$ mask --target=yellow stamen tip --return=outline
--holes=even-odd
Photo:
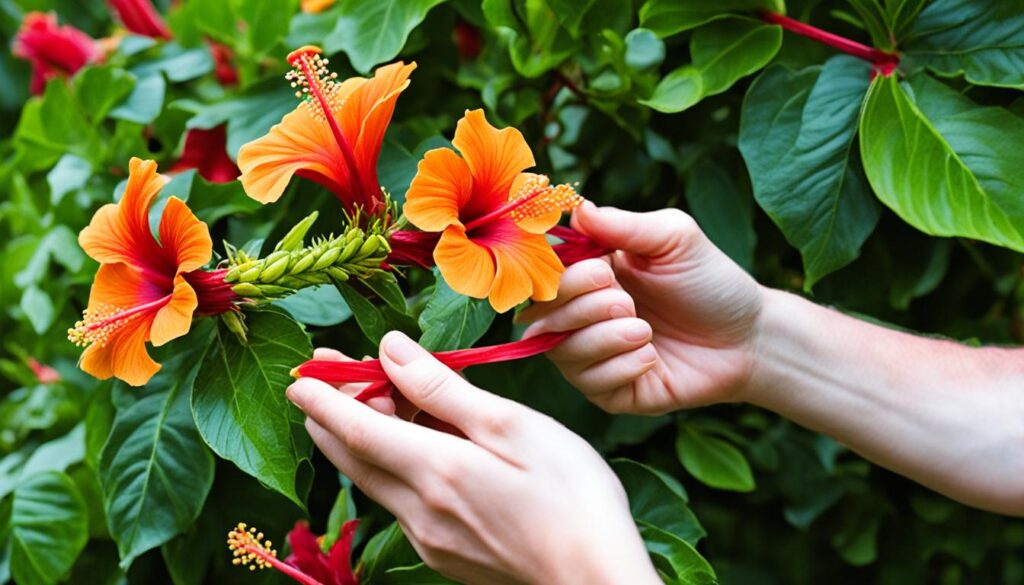
[[[290,370],[289,375],[294,378],[299,378],[302,376],[299,372],[299,367],[295,367]]]

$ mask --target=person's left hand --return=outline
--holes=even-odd
[[[394,408],[378,402],[381,412],[318,380],[303,378],[290,385],[287,396],[308,415],[306,426],[317,445],[337,467],[365,493],[393,512],[415,549],[428,565],[450,578],[467,583],[660,583],[631,517],[626,496],[616,476],[589,444],[549,417],[471,385],[401,333],[390,333],[381,341],[381,360],[385,371],[407,399],[422,410],[459,429],[465,438],[407,422],[390,414]]]

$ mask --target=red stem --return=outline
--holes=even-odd
[[[778,25],[784,29],[794,33],[816,41],[871,63],[885,75],[889,75],[898,66],[900,59],[899,54],[880,50],[826,31],[775,12],[764,11],[759,14],[765,22]]]
[[[247,545],[243,549],[256,555],[269,565],[280,572],[290,577],[297,582],[307,585],[324,585],[324,584],[289,564],[267,553],[259,547]]]

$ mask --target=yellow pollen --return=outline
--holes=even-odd
[[[570,211],[583,203],[584,198],[577,193],[573,185],[565,184],[550,186],[548,176],[538,175],[529,179],[510,202],[514,206],[509,213],[509,217],[517,222],[527,219],[539,217],[556,211],[563,212]]]
[[[313,93],[318,93],[323,96],[330,110],[334,111],[342,104],[343,100],[338,91],[340,85],[337,81],[338,74],[328,70],[329,60],[321,55],[321,50],[314,46],[307,46],[292,52],[288,57],[288,61],[294,68],[285,75],[292,88],[296,88],[295,96],[303,99],[303,104],[299,107],[306,107],[316,120],[322,122],[327,118],[320,101],[314,98]]]
[[[96,344],[102,347],[108,342],[113,334],[141,314],[137,311],[100,304],[93,308],[87,308],[83,313],[83,319],[76,322],[73,328],[68,329],[68,338],[71,342],[80,347],[86,347],[92,344]]]
[[[253,527],[249,527],[244,523],[238,523],[235,528],[228,533],[227,545],[233,556],[232,563],[236,565],[248,566],[253,571],[271,566],[270,559],[277,559],[277,551],[273,549],[271,541],[263,539],[264,535]]]

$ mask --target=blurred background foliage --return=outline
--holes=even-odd
[[[386,569],[416,563],[381,509],[355,494],[318,453],[306,511],[210,451],[197,434],[186,400],[191,381],[182,368],[138,391],[89,378],[75,368],[78,351],[64,336],[84,307],[95,266],[76,245],[77,233],[124,182],[129,156],[154,158],[175,177],[163,193],[181,196],[211,228],[216,242],[276,241],[295,221],[319,209],[324,233],[343,224],[334,199],[313,183],[293,181],[286,204],[261,207],[245,197],[238,182],[209,182],[203,170],[179,168],[187,131],[224,129],[223,146],[230,158],[295,106],[283,56],[299,44],[321,44],[341,77],[369,74],[376,65],[400,59],[419,63],[410,87],[401,97],[379,161],[381,181],[400,202],[424,151],[446,143],[463,110],[484,105],[493,123],[521,128],[543,170],[559,181],[580,181],[580,192],[597,203],[641,211],[677,206],[692,214],[715,242],[760,281],[892,326],[981,344],[1020,344],[1024,335],[1020,214],[1007,211],[1009,229],[988,225],[972,233],[958,222],[970,193],[930,203],[948,223],[934,226],[911,209],[943,188],[920,152],[891,153],[884,109],[915,98],[929,125],[924,97],[977,114],[971,144],[935,144],[932,150],[997,152],[975,173],[991,201],[1020,196],[1019,151],[1024,73],[1024,5],[1016,0],[823,0],[695,2],[595,0],[343,0],[318,13],[304,13],[293,0],[157,1],[171,40],[127,32],[106,3],[68,0],[0,0],[0,37],[9,48],[27,12],[43,11],[97,39],[117,36],[116,48],[71,76],[60,76],[31,98],[29,65],[6,50],[0,56],[0,376],[0,576],[30,583],[224,583],[280,580],[269,572],[253,576],[231,567],[222,536],[237,520],[248,520],[279,540],[297,518],[307,517],[318,534],[358,509],[365,519],[358,541],[379,534],[363,553],[365,583],[423,582],[416,570],[387,573]],[[468,373],[475,383],[552,414],[611,458],[627,457],[665,473],[615,460],[650,543],[654,524],[695,546],[724,583],[1024,583],[1024,522],[965,508],[866,462],[835,442],[749,406],[721,406],[654,418],[606,415],[584,401],[543,358],[479,368]],[[874,78],[868,65],[756,19],[756,9],[775,10],[880,48],[906,51],[898,76],[910,80],[886,102],[890,79]],[[375,354],[334,291],[318,291],[281,304],[322,345],[341,348],[351,355]],[[110,461],[125,449],[143,450],[134,463],[151,461],[192,480],[184,507],[143,494],[121,501]],[[412,271],[407,290],[421,329],[430,329],[429,299],[447,292],[431,273]],[[475,308],[470,342],[500,343],[522,333],[510,320]],[[161,451],[143,435],[154,429],[181,433],[180,451]],[[642,502],[673,501],[672,518],[648,518]],[[122,506],[148,519],[127,537]],[[187,361],[186,346],[173,344],[160,352]],[[955,42],[962,62],[933,48]],[[660,559],[667,572],[698,561]],[[940,112],[932,122],[941,129],[953,123]],[[898,186],[901,173],[920,186]],[[987,188],[1002,179],[1006,192]]]

